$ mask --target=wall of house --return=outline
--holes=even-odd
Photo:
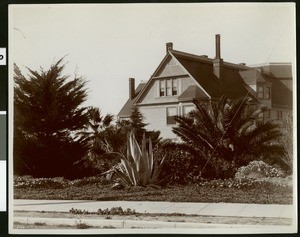
[[[143,115],[145,119],[144,123],[148,123],[147,127],[145,127],[149,130],[159,130],[161,133],[161,137],[166,138],[175,139],[176,135],[172,132],[172,127],[176,125],[167,125],[167,121],[166,110],[167,106],[163,105],[159,105],[161,106],[145,106],[139,107],[140,111]]]
[[[140,111],[143,115],[145,119],[144,122],[148,124],[146,128],[150,130],[159,130],[161,133],[161,137],[164,138],[173,139],[177,139],[177,137],[172,131],[172,127],[176,127],[176,124],[167,124],[167,108],[172,107],[176,107],[177,111],[177,115],[183,116],[183,115],[188,113],[195,108],[193,103],[191,102],[180,103],[182,102],[178,103],[175,103],[167,105],[161,105],[143,106],[139,106]]]

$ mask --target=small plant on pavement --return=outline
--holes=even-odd
[[[91,226],[83,222],[79,221],[80,222],[76,223],[76,228],[79,229],[87,229],[91,227]]]
[[[124,210],[123,209],[122,207],[113,207],[109,209],[108,208],[101,210],[103,209],[98,209],[98,211],[96,212],[92,212],[85,210],[71,208],[69,211],[70,213],[75,214],[83,214],[87,215],[91,214],[104,215],[132,215],[136,214],[136,211],[133,209],[128,208]],[[106,219],[112,219],[107,217]]]

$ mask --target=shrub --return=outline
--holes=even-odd
[[[65,179],[60,177],[58,178],[32,178],[29,176],[26,176],[22,177],[18,177],[14,179],[14,187],[17,188],[51,188],[58,189],[66,187],[68,183]]]
[[[161,147],[156,148],[161,157],[163,153],[167,154],[165,160],[163,164],[162,171],[160,175],[160,179],[163,179],[170,184],[185,184],[192,183],[194,179],[199,173],[200,168],[199,159],[196,159],[194,156],[187,152],[175,146],[169,147],[171,148]]]
[[[79,187],[90,184],[98,184],[105,185],[109,183],[105,177],[101,176],[101,177],[94,176],[92,177],[86,177],[82,179],[78,179],[70,181],[69,180],[69,184],[75,186]]]
[[[267,164],[263,161],[251,161],[247,166],[243,166],[239,168],[235,175],[235,178],[239,179],[242,178],[252,178],[257,179],[261,178],[278,177],[283,177],[284,175],[284,173],[279,169]]]

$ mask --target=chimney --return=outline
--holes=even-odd
[[[168,42],[167,44],[166,42],[166,53],[167,53],[171,50],[173,50],[173,43],[172,42]]]
[[[220,49],[220,34],[216,34],[218,35],[215,35],[215,46],[216,52],[215,59],[219,59],[221,58]]]
[[[221,57],[220,42],[220,34],[216,34],[215,36],[215,40],[216,54],[214,59],[213,60],[213,74],[220,79],[221,77],[221,69],[222,63],[223,61]]]
[[[133,78],[129,78],[129,99],[132,100],[134,98],[135,94],[135,79]]]

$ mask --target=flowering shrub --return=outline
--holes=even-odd
[[[243,166],[239,168],[235,175],[235,178],[239,179],[244,178],[252,178],[257,179],[261,178],[278,177],[284,177],[284,173],[281,170],[269,165],[262,161],[251,161],[247,166]]]
[[[220,179],[210,180],[203,180],[197,185],[212,188],[228,188],[247,189],[269,189],[271,190],[275,188],[286,187],[290,186],[285,182],[285,183],[276,182],[272,182],[269,180],[259,180],[251,178],[243,178],[239,179],[228,179],[224,180]]]
[[[59,177],[55,178],[33,178],[29,176],[19,176],[21,177],[16,177],[14,180],[14,187],[17,188],[55,188],[53,189],[64,188],[70,186],[76,186],[78,187],[90,184],[99,184],[104,185],[108,183],[108,181],[104,178],[106,177],[88,177],[81,179],[71,180],[67,180],[63,178]]]
[[[66,187],[67,183],[67,181],[62,178],[28,178],[28,176],[23,176],[25,177],[18,177],[14,179],[14,187],[17,188],[62,188]]]
[[[80,179],[73,180],[68,182],[69,184],[70,185],[79,187],[82,186],[90,184],[99,184],[104,185],[109,183],[109,181],[104,177],[103,176],[99,177],[94,176],[92,177],[87,177]]]

